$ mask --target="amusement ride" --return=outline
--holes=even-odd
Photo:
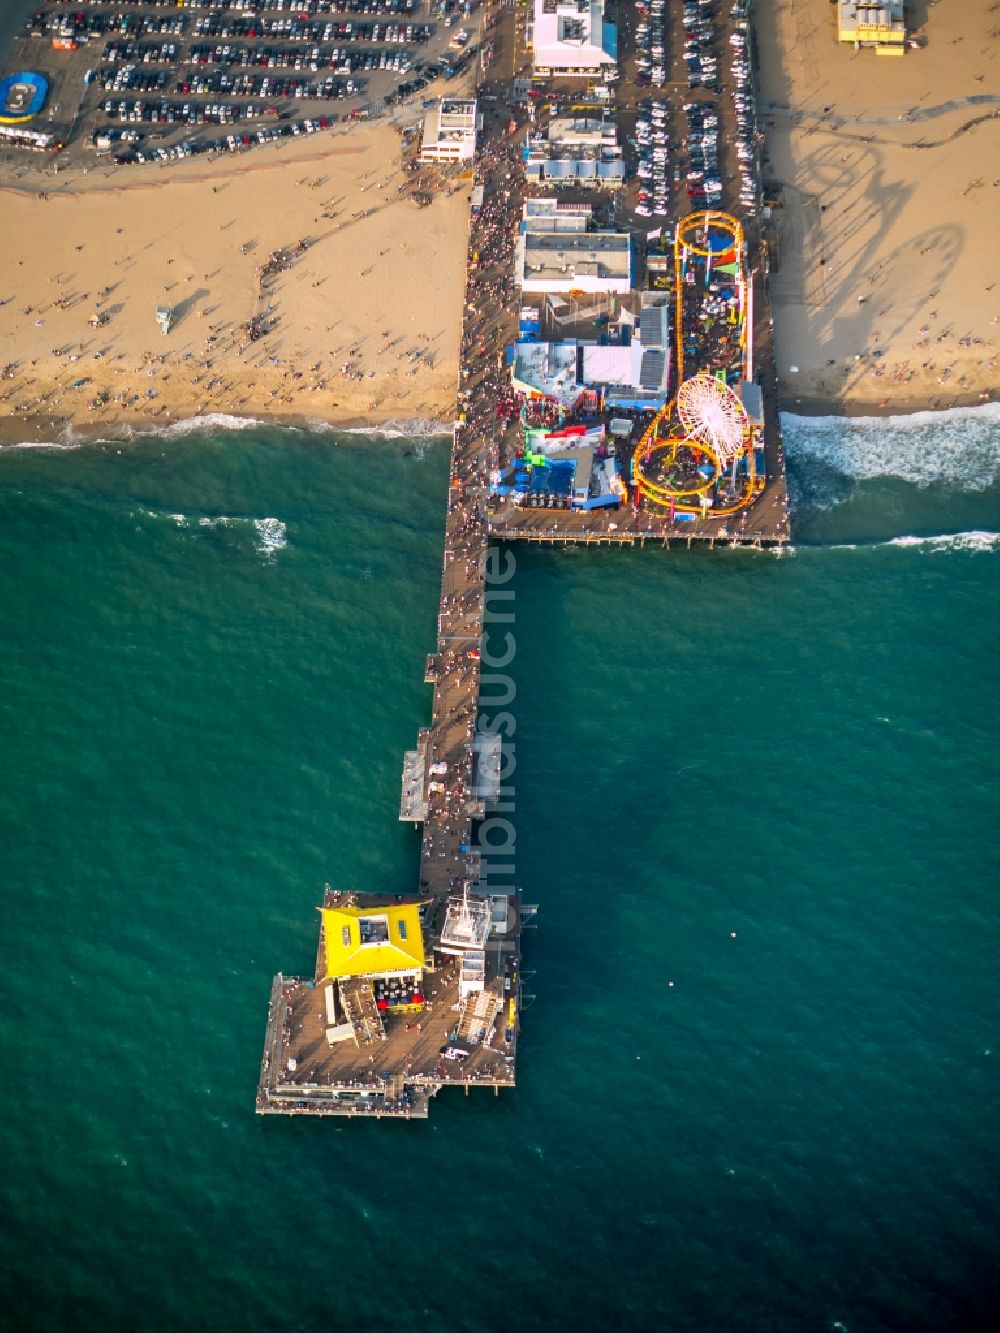
[[[632,485],[646,504],[678,514],[730,514],[746,506],[763,487],[764,479],[758,453],[759,441],[740,394],[740,385],[753,379],[753,298],[742,225],[734,216],[720,211],[704,209],[679,219],[674,242],[675,334],[677,392],[654,417],[638,443],[633,458]]]

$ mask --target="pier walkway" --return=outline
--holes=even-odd
[[[397,1013],[382,1023],[378,984],[331,972],[321,928],[314,980],[275,977],[257,1099],[258,1113],[426,1117],[430,1098],[443,1086],[513,1087],[518,1025],[523,1000],[520,952],[523,923],[532,913],[510,885],[509,897],[490,888],[475,843],[480,823],[495,809],[503,768],[498,740],[477,733],[483,651],[487,652],[492,541],[596,544],[779,547],[789,539],[788,501],[777,415],[764,255],[755,239],[749,259],[764,414],[765,487],[741,513],[685,521],[631,499],[614,509],[532,508],[489,493],[491,472],[511,460],[523,442],[504,353],[518,338],[518,293],[514,284],[514,247],[526,185],[520,151],[529,111],[511,103],[513,82],[526,73],[512,8],[488,5],[483,18],[495,53],[492,74],[478,87],[484,118],[476,160],[475,185],[483,185],[483,205],[470,221],[457,419],[453,434],[435,651],[427,658],[425,678],[433,687],[432,718],[404,759],[400,819],[423,824],[418,886],[424,962],[406,1000],[410,1022]],[[328,887],[323,906],[348,913],[403,912],[403,898],[333,893]]]

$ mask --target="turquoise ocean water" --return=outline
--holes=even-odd
[[[253,1104],[271,974],[312,970],[322,884],[399,892],[416,886],[417,837],[396,821],[401,754],[430,713],[421,667],[433,640],[447,466],[444,442],[215,429],[110,445],[6,451],[0,458],[0,864],[2,868],[0,1325],[16,1330],[580,1329],[919,1331],[986,1328],[1000,1296],[996,812],[1000,419],[992,410],[886,423],[785,420],[797,518],[794,554],[516,551],[517,881],[541,912],[525,948],[536,999],[526,1012],[516,1092],[439,1095],[425,1124],[258,1120]]]

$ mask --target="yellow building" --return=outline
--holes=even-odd
[[[419,903],[411,902],[377,906],[341,905],[321,907],[325,958],[325,977],[329,979],[404,977],[416,979],[421,976],[425,961]]]
[[[857,49],[874,49],[878,55],[904,55],[906,39],[905,8],[901,0],[838,0],[838,41],[852,44]]]

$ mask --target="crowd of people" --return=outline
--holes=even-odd
[[[507,108],[486,110],[477,163],[477,181],[484,186],[484,202],[471,224],[460,381],[460,417],[454,431],[440,608],[438,665],[428,762],[446,764],[446,776],[439,790],[429,793],[422,867],[422,886],[448,892],[476,879],[471,843],[473,748],[479,702],[479,647],[483,626],[488,535],[484,508],[490,471],[519,429],[519,418],[498,422],[496,405],[510,396],[509,377],[503,364],[502,348],[513,332],[513,253],[520,209],[519,160]]]

